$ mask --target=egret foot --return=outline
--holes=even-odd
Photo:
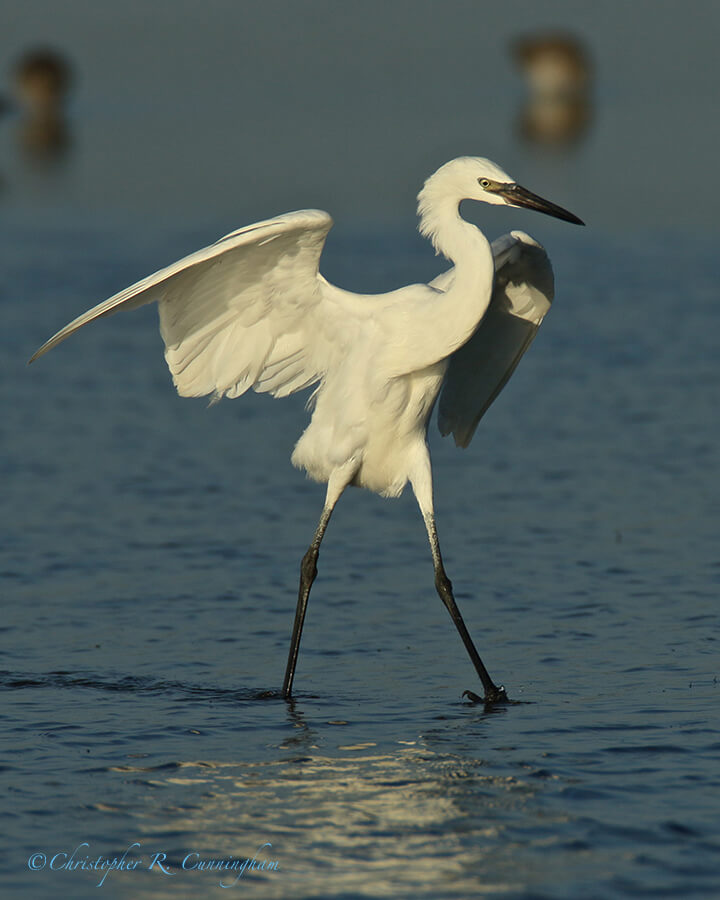
[[[469,690],[464,691],[462,696],[467,698],[474,703],[484,703],[486,706],[501,703],[509,703],[510,701],[503,686],[497,687],[493,685],[487,692],[483,698]]]

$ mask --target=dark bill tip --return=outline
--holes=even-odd
[[[520,185],[512,184],[498,192],[513,206],[531,209],[577,225],[586,225],[582,220],[567,210],[538,196]]]

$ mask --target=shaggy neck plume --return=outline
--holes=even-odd
[[[450,285],[436,301],[448,310],[438,329],[437,340],[450,352],[465,341],[476,327],[489,303],[493,286],[494,265],[490,244],[480,230],[460,217],[459,204],[467,195],[467,177],[462,178],[462,173],[443,167],[427,180],[418,196],[419,231],[430,239],[437,253],[441,254],[454,264],[453,277]]]
[[[467,183],[460,182],[456,172],[443,167],[427,179],[418,196],[419,232],[430,240],[436,252],[458,265],[473,252],[477,253],[479,245],[489,246],[479,229],[462,219],[459,212],[459,204],[466,195]]]

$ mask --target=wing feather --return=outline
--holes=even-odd
[[[119,292],[69,323],[48,341],[32,357],[31,362],[95,319],[157,301],[166,359],[179,393],[184,396],[238,396],[251,387],[283,396],[319,380],[333,351],[331,290],[318,271],[319,258],[333,220],[325,211],[302,210],[244,227]]]
[[[446,435],[452,432],[457,446],[468,446],[482,417],[507,382],[534,337],[551,304],[554,294],[554,281],[551,264],[545,250],[524,232],[514,231],[492,243],[496,269],[493,295],[487,311],[471,338],[450,357],[439,400],[438,424],[441,434]],[[454,275],[450,269],[431,284],[446,291]]]

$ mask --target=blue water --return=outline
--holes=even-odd
[[[97,323],[27,370],[26,357],[57,327],[112,290],[216,236],[212,231],[34,226],[3,227],[2,435],[3,533],[0,545],[0,589],[4,599],[2,749],[5,896],[213,897],[232,889],[259,898],[503,896],[512,898],[711,897],[720,893],[720,729],[717,724],[720,557],[716,540],[718,466],[717,257],[711,242],[653,233],[643,242],[553,231],[548,241],[558,277],[557,299],[530,352],[464,453],[431,431],[439,532],[460,606],[488,667],[517,703],[488,712],[461,699],[478,681],[435,591],[424,529],[410,494],[393,503],[356,490],[345,494],[328,531],[306,623],[292,706],[278,700],[294,607],[298,564],[315,526],[324,492],[289,465],[289,452],[306,419],[302,396],[280,402],[253,395],[214,406],[176,398],[165,368],[152,307]],[[426,250],[394,232],[375,242],[361,232],[335,244],[330,265],[339,284],[424,278],[436,264]],[[245,861],[255,854],[265,870],[198,870],[200,860]],[[122,858],[132,870],[67,869],[68,861]]]

